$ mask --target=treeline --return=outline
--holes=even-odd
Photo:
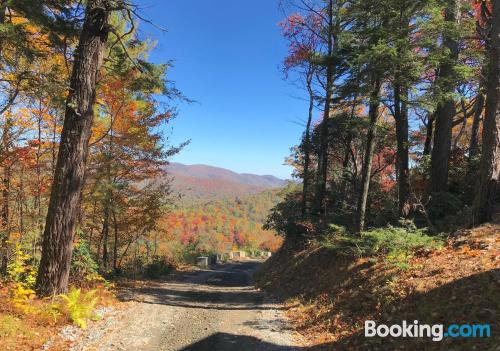
[[[279,198],[276,190],[271,190],[254,195],[231,199],[214,200],[204,204],[178,207],[167,214],[160,221],[160,228],[164,228],[167,234],[159,244],[159,250],[180,261],[202,254],[220,254],[239,249],[248,250],[263,250],[276,251],[281,245],[282,239],[273,231],[262,229],[270,209],[277,203]]]
[[[285,10],[293,13],[281,23],[283,34],[289,45],[289,53],[284,62],[284,71],[287,77],[305,88],[309,98],[306,128],[301,143],[295,148],[289,160],[303,184],[302,191],[288,194],[288,200],[275,207],[267,225],[288,234],[314,233],[329,223],[341,224],[356,234],[368,228],[394,223],[402,218],[414,220],[418,225],[437,231],[460,225],[477,225],[491,219],[498,205],[498,182],[500,175],[500,122],[499,99],[500,1],[462,0],[316,0],[284,1]],[[321,113],[320,121],[315,123],[315,113]]]
[[[5,278],[17,260],[16,255],[30,255],[25,262],[38,269],[36,288],[40,296],[67,291],[73,245],[98,263],[101,272],[117,271],[156,236],[158,221],[169,207],[169,183],[149,180],[163,178],[167,158],[180,150],[168,145],[159,128],[176,116],[175,112],[166,102],[182,97],[166,77],[168,64],[153,64],[147,59],[155,43],[138,35],[140,15],[133,4],[123,1],[91,0],[84,3],[70,0],[54,1],[0,1],[0,241],[0,272]],[[163,96],[161,104],[157,96]]]

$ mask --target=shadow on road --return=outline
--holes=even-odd
[[[253,288],[251,276],[260,263],[251,261],[234,263],[219,266],[214,269],[182,273],[173,281],[161,283],[152,283],[151,286],[123,289],[118,297],[125,301],[133,301],[150,304],[155,304],[198,309],[233,310],[272,310],[280,309],[275,306],[266,306],[263,302],[263,294]]]
[[[328,344],[312,347],[305,347],[285,346],[267,342],[254,337],[224,333],[215,333],[180,350],[181,351],[206,351],[210,350],[225,351],[307,351],[334,351],[341,350],[343,349],[331,348],[332,344]]]

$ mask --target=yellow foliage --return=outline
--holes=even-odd
[[[15,250],[13,259],[8,266],[8,270],[7,271],[9,279],[15,282],[14,288],[11,292],[11,299],[15,306],[26,313],[34,311],[33,308],[28,303],[35,298],[35,291],[33,290],[36,279],[36,270],[29,264],[29,260],[31,260],[31,255],[24,253],[18,243]]]
[[[64,302],[60,305],[60,309],[70,317],[71,321],[83,329],[85,329],[87,325],[87,319],[94,319],[98,316],[93,312],[98,299],[99,298],[95,297],[96,290],[92,290],[82,294],[81,289],[72,288],[69,293],[60,295]]]

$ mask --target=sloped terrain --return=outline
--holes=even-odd
[[[186,165],[178,163],[172,163],[168,165],[167,171],[173,178],[172,186],[175,192],[179,193],[183,202],[191,204],[226,198],[231,198],[259,193],[265,190],[283,187],[287,181],[268,175],[240,174],[226,169],[204,165]]]
[[[500,343],[500,225],[492,224],[475,229],[457,232],[443,249],[418,254],[411,260],[410,269],[402,269],[376,258],[356,258],[340,255],[326,248],[317,246],[298,251],[285,246],[263,266],[256,276],[258,286],[288,300],[290,308],[288,314],[296,329],[302,336],[304,344],[315,350],[497,350]],[[438,343],[425,338],[364,338],[364,320],[372,320],[388,325],[406,320],[430,324],[474,323],[491,325],[491,338],[464,338],[458,339],[446,338]]]

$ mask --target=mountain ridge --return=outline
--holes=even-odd
[[[266,190],[280,188],[286,185],[288,181],[271,175],[259,175],[248,173],[238,173],[231,170],[219,167],[201,164],[188,165],[176,162],[172,162],[167,167],[167,173],[173,177],[172,185],[174,190],[179,193],[184,200],[194,203],[209,201],[224,198],[233,198],[235,197],[256,194]]]

